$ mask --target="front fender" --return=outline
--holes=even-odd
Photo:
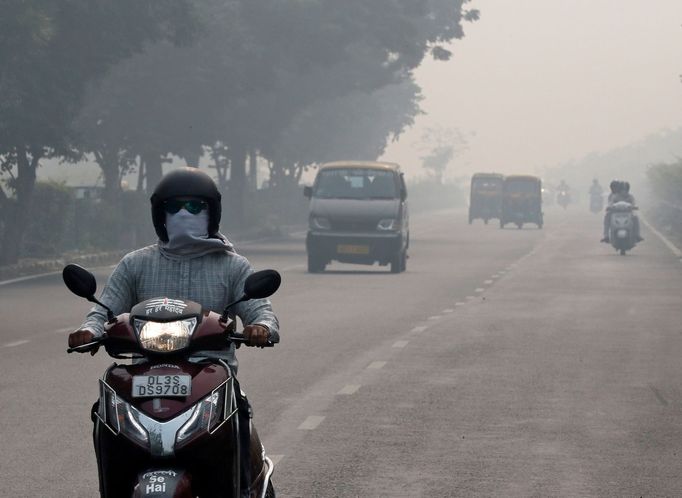
[[[185,472],[181,470],[165,469],[159,469],[155,470],[148,470],[139,474],[137,482],[134,488],[132,498],[195,498],[192,493],[190,476]]]

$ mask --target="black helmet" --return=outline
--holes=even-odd
[[[208,232],[209,236],[213,236],[218,232],[221,215],[221,195],[214,181],[210,176],[196,168],[187,167],[174,170],[165,175],[156,187],[150,199],[152,207],[152,220],[157,234],[160,240],[167,242],[168,237],[165,225],[166,216],[163,205],[164,201],[174,197],[188,196],[201,198],[206,201],[209,207],[209,217]]]
[[[614,193],[616,193],[620,188],[620,184],[622,183],[618,180],[614,180],[616,179],[612,180],[609,186],[610,186],[610,190]]]
[[[625,193],[629,193],[630,189],[630,183],[626,181],[626,182],[623,183],[623,189]]]

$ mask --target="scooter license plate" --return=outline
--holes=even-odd
[[[175,375],[143,375],[133,376],[132,393],[132,398],[157,397],[185,397],[191,394],[191,375]]]

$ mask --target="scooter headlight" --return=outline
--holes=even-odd
[[[213,433],[227,420],[236,412],[236,408],[235,403],[231,402],[229,406],[226,401],[227,391],[227,382],[214,391],[200,402],[196,404],[189,419],[178,431],[176,437],[176,446],[179,447],[205,433]]]
[[[134,320],[135,328],[138,334],[141,346],[143,349],[155,352],[166,353],[183,349],[187,347],[190,341],[191,336],[197,324],[197,317],[169,322],[160,322],[140,320]]]

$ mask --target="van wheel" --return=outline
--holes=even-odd
[[[500,227],[500,229],[504,229],[505,223],[504,224],[501,220],[499,225]]]
[[[313,253],[308,253],[308,273],[320,273],[325,271],[326,263],[322,261],[320,257]]]
[[[406,270],[406,251],[403,250],[398,253],[391,259],[390,266],[390,273],[399,273]]]

